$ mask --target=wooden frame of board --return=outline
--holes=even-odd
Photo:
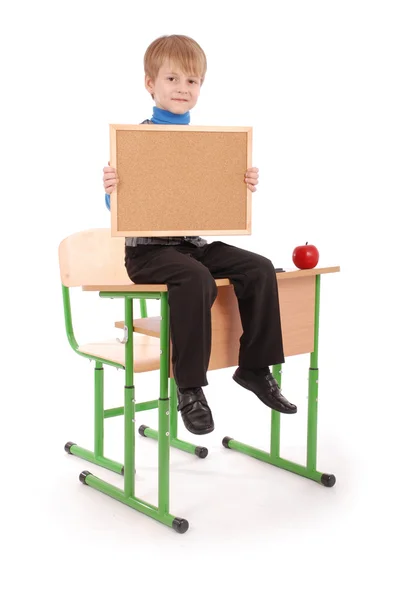
[[[244,180],[245,171],[252,166],[252,127],[168,125],[126,125],[110,124],[110,165],[117,170],[119,181],[116,191],[111,194],[111,236],[138,237],[156,236],[225,235],[249,235],[251,231],[251,200],[252,194]]]

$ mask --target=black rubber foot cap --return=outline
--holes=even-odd
[[[144,437],[146,437],[145,434],[145,430],[150,427],[146,425],[141,425],[138,430],[139,434]]]
[[[71,442],[67,442],[65,445],[64,450],[65,448],[65,450],[68,454],[72,454],[70,450],[72,446],[76,445],[76,443]]]
[[[185,519],[179,518],[175,518],[172,524],[172,528],[177,532],[182,534],[186,532],[189,528],[189,524],[187,520]]]
[[[322,474],[321,479],[321,483],[326,487],[332,487],[335,485],[336,481],[336,479],[334,475],[332,474]]]
[[[93,474],[86,470],[82,472],[81,472],[79,476],[79,479],[81,483],[86,484],[86,477]]]
[[[207,457],[208,455],[208,449],[205,447],[200,447],[200,446],[195,448],[195,455],[202,459]]]
[[[225,448],[229,448],[229,441],[233,440],[233,438],[227,436],[223,438],[222,443]]]

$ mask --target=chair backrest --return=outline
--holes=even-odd
[[[133,284],[126,272],[124,261],[124,249],[125,241],[124,237],[111,237],[111,229],[92,229],[75,233],[64,239],[59,246],[59,263],[61,279],[64,286],[71,287],[86,285],[122,285]]]

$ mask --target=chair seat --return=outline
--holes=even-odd
[[[134,334],[134,372],[138,373],[152,371],[160,369],[160,340],[157,338],[139,334]],[[120,364],[125,368],[125,344],[115,339],[100,342],[90,343],[79,346],[78,351],[97,358],[114,362]]]

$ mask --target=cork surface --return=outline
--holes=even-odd
[[[172,130],[136,126],[135,129],[115,129],[115,162],[120,182],[112,200],[115,204],[114,229],[125,235],[197,235],[219,233],[250,233],[250,198],[244,179],[244,174],[250,164],[250,135],[247,130],[217,131],[203,130],[199,127],[191,131],[189,127]]]

